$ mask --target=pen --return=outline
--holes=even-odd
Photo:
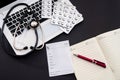
[[[74,54],[75,56],[82,59],[95,64],[104,68],[106,68],[106,64],[100,61],[93,59],[88,58],[84,56],[78,54]]]

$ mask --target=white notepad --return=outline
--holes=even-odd
[[[103,62],[108,66],[105,68],[100,67],[94,64],[93,64],[81,59],[74,56],[73,57],[73,64],[75,72],[75,74],[77,78],[77,80],[120,80],[120,61],[119,63],[120,59],[120,29],[116,29],[118,30],[115,30],[108,32],[105,33],[97,36],[93,38],[87,40],[74,45],[71,47],[72,51],[72,53],[77,54],[79,54],[85,56],[89,58],[95,59]]]
[[[48,62],[49,76],[51,77],[63,75],[74,73],[73,72],[72,59],[71,52],[69,44],[69,41],[61,41],[63,42],[59,42],[48,44],[46,44],[47,56]]]

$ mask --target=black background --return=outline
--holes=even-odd
[[[76,26],[69,35],[67,35],[64,33],[55,38],[48,42],[46,43],[56,42],[65,40],[69,40],[70,41],[70,45],[72,45],[79,42],[95,36],[108,31],[119,28],[120,24],[120,0],[71,0],[71,1],[83,15],[84,19],[84,21]],[[0,80],[76,80],[74,74],[66,75],[57,77],[49,78],[48,71],[47,59],[46,54],[46,50],[44,47],[44,49],[40,51],[36,51],[29,55],[24,57],[13,57],[7,54],[2,48],[1,43],[0,46]]]
[[[0,0],[0,8],[1,8],[7,5],[8,4],[12,3],[13,2],[17,0],[8,0],[10,1],[6,0],[2,0],[1,2]]]

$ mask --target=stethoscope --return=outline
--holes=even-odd
[[[2,34],[2,37],[1,39],[2,43],[3,43],[3,39],[2,41],[3,36],[4,26],[5,26],[5,22],[12,10],[17,7],[23,5],[21,6],[26,6],[28,8],[27,13],[24,14],[19,22],[19,23],[16,28],[14,33],[14,37],[13,46],[15,49],[19,51],[26,50],[29,48],[31,49],[31,52],[35,50],[41,50],[44,46],[44,36],[42,28],[39,21],[36,16],[34,12],[30,9],[28,4],[24,3],[21,3],[14,5],[8,12],[5,17],[4,20],[2,27],[2,32],[1,30]],[[26,14],[32,14],[32,16],[36,19],[29,22],[29,24],[30,28],[33,29],[36,36],[36,40],[35,45],[30,47],[26,46],[25,46],[22,48],[20,48],[16,47],[16,39],[15,41],[17,31],[20,25],[21,21],[25,18]],[[38,25],[40,27],[42,34],[42,45],[38,47],[37,48],[38,44],[38,40],[39,42],[37,29]],[[30,52],[29,51],[29,53],[30,53]],[[2,45],[3,45],[3,44],[2,44]]]

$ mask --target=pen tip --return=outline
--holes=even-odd
[[[75,56],[77,56],[77,54],[72,54]]]

